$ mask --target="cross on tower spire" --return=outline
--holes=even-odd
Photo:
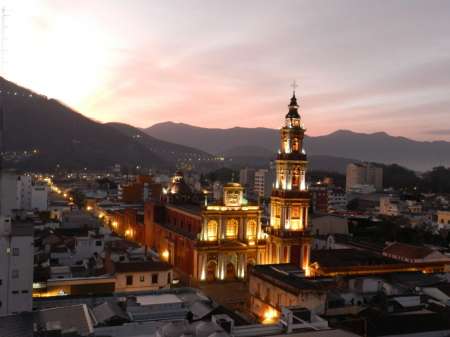
[[[291,86],[293,89],[293,94],[295,97],[295,93],[297,86],[298,88],[298,85],[296,81],[297,80],[294,80],[291,85]]]

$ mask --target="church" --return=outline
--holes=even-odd
[[[199,205],[168,201],[164,203],[147,202],[145,206],[144,222],[145,234],[145,245],[159,254],[161,258],[172,264],[178,272],[193,282],[207,282],[227,280],[246,279],[248,268],[253,265],[264,264],[295,263],[308,275],[309,270],[310,247],[312,239],[308,230],[308,210],[310,198],[305,181],[307,159],[303,146],[305,129],[298,111],[299,107],[294,91],[285,117],[284,124],[280,130],[280,145],[276,160],[276,179],[270,198],[270,223],[263,228],[261,221],[262,208],[257,204],[250,204],[244,197],[244,189],[240,184],[232,182],[224,186],[223,197],[219,202]],[[177,200],[176,194],[184,184],[179,172],[175,181],[177,188],[169,187],[169,193],[173,193],[172,200]]]

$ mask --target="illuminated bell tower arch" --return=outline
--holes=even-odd
[[[307,157],[303,147],[305,130],[298,111],[299,106],[294,92],[290,102],[288,112],[285,117],[285,123],[280,132],[280,146],[276,161],[276,178],[271,197],[271,207],[270,226],[267,230],[269,235],[267,243],[267,255],[268,263],[296,263],[308,273],[311,239],[308,228],[308,211],[310,200],[310,195],[305,182],[307,162]]]

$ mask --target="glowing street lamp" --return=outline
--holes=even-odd
[[[169,260],[169,256],[170,256],[169,252],[167,249],[163,251],[161,255],[163,259],[167,261]]]
[[[264,311],[263,316],[263,324],[273,324],[276,320],[278,317],[278,312],[273,308],[269,307]]]

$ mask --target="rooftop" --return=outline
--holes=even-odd
[[[257,265],[252,268],[251,274],[256,276],[283,288],[288,291],[297,294],[305,290],[326,291],[330,286],[334,286],[335,282],[329,278],[319,278],[315,279],[309,278],[305,278],[302,270],[294,264],[270,264],[266,265]]]
[[[433,250],[427,247],[421,246],[416,246],[397,242],[390,245],[383,250],[383,253],[391,255],[400,256],[411,259],[420,259],[424,258],[433,253]]]
[[[339,267],[362,266],[392,264],[400,263],[393,259],[387,258],[367,251],[354,249],[336,249],[334,250],[311,250],[311,263],[317,262],[322,267]]]
[[[146,261],[144,262],[128,262],[116,263],[114,264],[116,273],[121,273],[144,272],[155,271],[164,271],[172,269],[172,268],[168,263],[160,261]]]

